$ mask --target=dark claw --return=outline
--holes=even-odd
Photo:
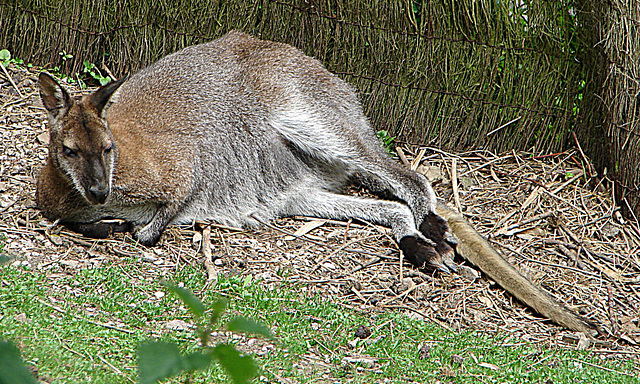
[[[420,268],[431,270],[437,270],[444,273],[457,272],[457,266],[453,261],[453,249],[443,242],[434,247],[422,238],[415,236],[405,236],[400,240],[399,245],[407,261]]]
[[[458,266],[454,261],[454,249],[458,243],[457,239],[451,233],[448,223],[442,218],[434,213],[429,213],[424,217],[422,222],[419,227],[420,232],[429,240],[435,244],[435,251],[437,255],[430,258],[430,266],[434,269],[449,273],[458,271]]]
[[[451,232],[447,231],[444,235],[444,239],[450,246],[455,248],[458,244],[458,241]]]

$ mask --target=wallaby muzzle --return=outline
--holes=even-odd
[[[90,163],[88,179],[86,184],[84,183],[83,187],[85,191],[85,197],[92,205],[100,205],[105,203],[110,193],[109,173],[105,166],[104,162],[100,160],[95,160],[88,162]]]
[[[110,192],[110,188],[104,183],[93,185],[86,189],[86,194],[87,200],[91,203],[95,205],[100,205],[105,203],[108,197]]]

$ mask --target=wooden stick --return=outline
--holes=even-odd
[[[462,213],[462,210],[460,202],[457,179],[457,158],[453,157],[455,158],[452,158],[451,173],[451,178],[453,193],[454,201],[457,209],[459,213]]]
[[[0,68],[1,66],[3,70],[8,79],[17,92],[20,98],[23,99],[24,99],[24,97],[17,86],[8,72],[4,65],[0,64]]]
[[[421,148],[418,153],[416,157],[411,164],[410,169],[414,171],[417,169],[426,151],[426,148]]]
[[[202,241],[202,250],[204,259],[204,263],[207,274],[207,281],[214,281],[217,277],[218,273],[212,260],[211,241],[211,226],[205,226],[203,230]]]
[[[403,150],[400,147],[396,147],[395,149],[398,156],[402,163],[409,168],[411,168],[411,164],[406,157]]]

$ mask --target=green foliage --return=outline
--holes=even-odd
[[[0,49],[0,62],[6,67],[7,67],[11,58],[11,56],[10,52],[6,49],[2,49],[1,51]]]
[[[0,384],[37,384],[31,373],[26,367],[20,355],[20,351],[18,349],[12,342],[0,340]]]
[[[139,384],[152,384],[157,382],[180,374],[184,372],[189,372],[206,369],[212,363],[212,355],[204,353],[194,353],[185,355],[181,355],[178,347],[175,343],[163,341],[147,341],[139,345],[138,350],[138,358],[139,380]]]
[[[397,156],[397,155],[394,149],[395,145],[395,137],[390,135],[387,130],[379,130],[381,131],[377,131],[377,136],[383,146],[388,154],[393,157]]]
[[[88,74],[91,78],[99,82],[100,85],[103,86],[109,83],[112,79],[108,76],[103,76],[95,64],[89,62],[89,60],[83,60],[83,68],[82,70],[84,74]]]
[[[188,308],[191,313],[198,319],[204,315],[206,309],[203,303],[189,290],[167,282],[164,282],[163,285],[171,292],[180,298],[183,302]]]
[[[10,51],[6,49],[2,49],[1,51],[0,49],[0,62],[4,67],[8,67],[10,63],[11,64],[14,64],[18,66],[20,66],[24,65],[24,61],[20,59],[12,58],[11,55]],[[27,64],[26,67],[31,68],[32,66],[31,64]]]
[[[239,333],[243,333],[259,335],[269,339],[274,339],[269,328],[259,323],[249,319],[242,317],[236,317],[228,321],[226,326],[228,330],[234,332]]]
[[[64,49],[61,53],[60,51],[59,54],[63,60],[64,61],[68,60],[73,58],[73,55],[69,53],[67,53]]]
[[[234,383],[249,383],[253,378],[257,376],[258,371],[253,359],[249,356],[242,356],[231,344],[219,344],[211,350],[212,355],[228,373]]]
[[[139,383],[144,384],[154,383],[161,380],[180,374],[183,370],[183,361],[178,346],[173,343],[160,341],[148,341],[138,345],[138,361]]]
[[[68,75],[62,72],[61,66],[56,66],[49,71],[58,77],[68,83],[77,85],[83,89],[87,88],[87,82],[91,81],[103,86],[112,81],[112,79],[108,76],[104,76],[97,67],[97,66],[88,60],[83,60],[83,66],[80,72],[76,72],[75,75]],[[71,53],[67,53],[64,49],[59,55],[64,63],[70,60],[74,57]]]
[[[251,357],[241,355],[232,344],[222,343],[212,347],[208,346],[209,337],[213,330],[212,326],[216,325],[228,304],[226,300],[222,299],[216,300],[209,310],[210,318],[204,320],[207,310],[204,304],[189,290],[167,282],[163,282],[164,286],[181,300],[198,322],[196,332],[201,341],[200,351],[182,355],[177,345],[173,342],[159,341],[147,341],[139,345],[138,352],[139,384],[151,384],[187,372],[207,369],[213,361],[217,361],[225,370],[234,383],[239,384],[248,383],[256,376],[258,371],[256,365]],[[251,320],[241,317],[235,317],[225,325],[229,331],[253,334],[273,338],[269,329],[263,325]]]

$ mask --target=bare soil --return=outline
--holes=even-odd
[[[210,274],[239,274],[261,279],[261,284],[275,288],[284,282],[298,282],[311,294],[319,294],[336,303],[363,312],[400,311],[457,332],[466,330],[497,331],[512,335],[514,342],[526,341],[552,347],[587,348],[605,357],[639,360],[640,256],[640,231],[637,220],[624,218],[612,200],[611,183],[604,177],[594,175],[587,160],[577,148],[554,154],[509,153],[498,155],[484,151],[454,153],[407,144],[402,147],[407,164],[430,177],[438,195],[446,200],[451,207],[459,208],[479,232],[522,273],[566,305],[598,324],[607,332],[595,341],[589,341],[538,316],[472,267],[464,268],[464,273],[447,275],[424,273],[401,261],[398,249],[386,228],[360,222],[343,222],[300,217],[276,220],[258,231],[247,231],[206,223],[190,228],[169,227],[158,246],[152,248],[138,247],[128,234],[101,241],[84,238],[42,218],[34,203],[35,179],[47,156],[46,112],[39,101],[35,72],[10,67],[13,85],[0,73],[0,231],[6,238],[6,252],[16,257],[16,261],[45,272],[61,266],[70,271],[116,261],[123,255],[135,256],[159,270],[170,271],[185,263],[204,266],[202,255],[210,249],[214,259],[208,266]],[[451,177],[452,171],[458,176],[453,184]],[[69,87],[76,95],[82,92]]]

